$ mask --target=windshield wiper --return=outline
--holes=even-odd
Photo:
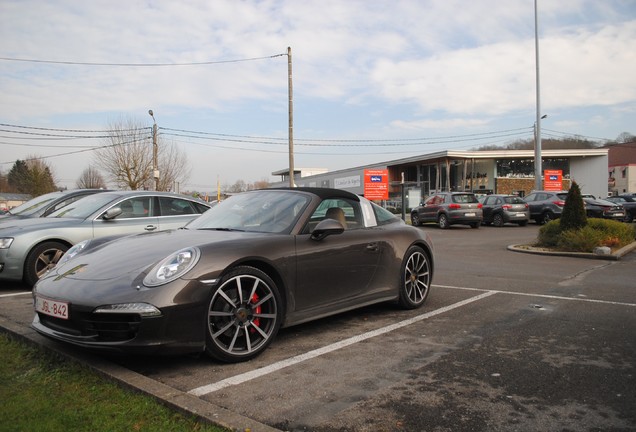
[[[220,231],[233,232],[231,231],[240,232],[245,232],[245,230],[232,228],[222,227],[217,227],[213,228],[200,228],[203,230],[211,230]]]

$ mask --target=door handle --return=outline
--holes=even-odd
[[[147,225],[144,229],[144,230],[149,231],[153,231],[157,229],[157,226],[153,225]]]
[[[379,249],[378,243],[373,242],[375,243],[370,243],[366,246],[366,250],[372,252],[377,252]]]

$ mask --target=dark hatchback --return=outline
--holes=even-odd
[[[530,214],[528,204],[518,196],[497,194],[499,195],[490,195],[485,197],[482,202],[483,218],[483,222],[486,226],[491,224],[497,227],[501,227],[506,223],[514,223],[524,227],[528,222]]]
[[[524,200],[529,205],[530,217],[532,219],[538,224],[544,224],[560,217],[568,194],[567,191],[560,191],[556,192],[550,191],[535,191],[525,197]]]
[[[411,211],[411,221],[413,226],[417,226],[427,222],[436,222],[440,228],[445,229],[455,224],[462,224],[469,225],[473,228],[479,228],[483,218],[482,205],[478,200],[475,194],[466,192],[441,192],[433,195],[420,205]]]

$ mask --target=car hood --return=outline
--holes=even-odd
[[[65,280],[92,281],[101,281],[121,279],[132,281],[139,279],[139,285],[147,272],[155,265],[173,253],[181,249],[192,246],[204,247],[209,248],[227,241],[236,241],[242,238],[250,238],[261,237],[267,234],[237,232],[178,229],[129,236],[104,242],[100,239],[94,240],[96,246],[89,245],[86,251],[57,267],[47,274],[44,279],[58,281]]]

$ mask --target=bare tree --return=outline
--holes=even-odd
[[[158,163],[160,172],[159,181],[159,190],[168,191],[179,191],[179,185],[185,183],[189,178],[190,169],[188,167],[188,162],[187,155],[179,150],[176,144],[171,141],[163,139],[158,139]]]
[[[120,188],[133,190],[154,188],[153,165],[153,151],[152,128],[144,125],[142,121],[123,117],[109,123],[109,137],[105,146],[96,155],[96,161],[112,182]],[[159,179],[159,190],[172,190],[176,184],[188,178],[189,172],[186,155],[182,153],[174,143],[165,141],[159,134],[157,141],[157,154],[160,174]]]
[[[106,188],[106,183],[100,172],[92,166],[88,166],[82,173],[76,183],[77,188],[83,189],[84,188],[89,189],[93,189]]]
[[[151,129],[140,122],[131,118],[122,118],[112,121],[108,125],[109,135],[106,144],[95,156],[96,164],[101,167],[112,182],[116,184],[118,188],[135,190],[142,189],[152,181],[152,136]]]

